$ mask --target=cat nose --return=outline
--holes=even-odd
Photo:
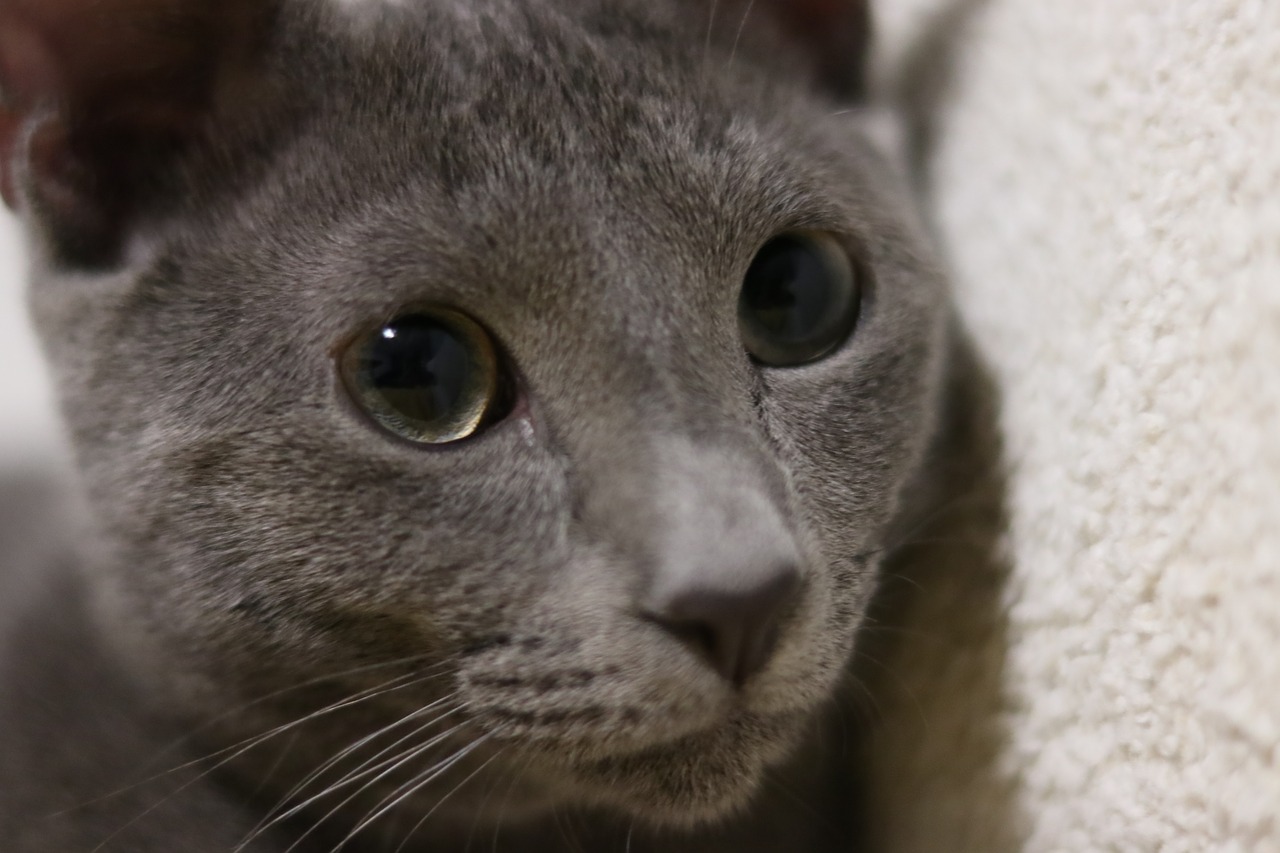
[[[648,615],[700,655],[724,678],[739,687],[768,663],[776,647],[783,619],[795,602],[801,589],[801,572],[793,561],[765,563],[757,567],[737,567],[741,571],[721,573],[720,583],[702,573],[692,578],[687,585],[671,588],[659,599],[653,602]]]

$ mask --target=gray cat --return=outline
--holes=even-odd
[[[867,13],[854,0],[416,0],[352,2],[0,0],[0,188],[26,222],[33,258],[31,301],[73,440],[84,508],[57,522],[28,495],[9,509],[40,520],[8,525],[0,656],[0,836],[8,853],[303,851],[824,851],[856,848],[857,763],[841,696],[885,552],[937,493],[936,459],[962,360],[940,276],[895,171],[868,142],[861,96]],[[27,557],[35,526],[66,532]]]

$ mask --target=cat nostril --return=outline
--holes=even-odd
[[[766,665],[777,643],[781,620],[795,600],[801,588],[801,573],[793,563],[780,564],[741,586],[718,588],[713,586],[693,584],[686,588],[674,590],[654,607],[647,615],[692,647],[726,679],[739,686]]]

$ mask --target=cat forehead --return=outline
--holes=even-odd
[[[408,0],[327,0],[337,11],[357,13],[378,6],[403,6]]]
[[[585,300],[608,307],[643,299],[654,283],[697,274],[733,280],[764,241],[786,227],[845,227],[868,218],[868,200],[860,190],[868,171],[846,121],[822,127],[824,106],[798,88],[772,87],[766,75],[699,85],[703,42],[669,49],[665,40],[647,44],[624,24],[627,14],[657,30],[680,25],[624,0],[417,0],[388,6],[364,28],[321,20],[322,30],[299,29],[294,90],[312,101],[298,134],[239,199],[237,216],[218,216],[195,204],[188,225],[178,225],[182,257],[230,258],[245,270],[274,265],[277,257],[312,259],[318,289],[342,298],[368,299],[368,313],[427,295],[464,304],[556,299],[554,312],[586,310]],[[597,10],[602,16],[560,13],[570,7]],[[211,271],[208,281],[237,278]],[[251,300],[266,296],[247,283]]]
[[[647,21],[647,13],[626,3],[596,4],[609,13],[591,23],[590,16],[557,14],[566,0],[431,2],[416,1],[360,33],[342,30],[350,56],[323,71],[329,76],[294,171],[309,183],[346,183],[354,196],[418,201],[424,219],[447,217],[450,224],[464,225],[470,216],[487,220],[535,218],[637,224],[678,221],[696,233],[718,212],[741,220],[755,211],[767,218],[788,217],[788,207],[804,207],[798,184],[822,185],[822,174],[804,175],[804,167],[822,160],[823,133],[806,120],[803,92],[774,89],[765,83],[698,87],[694,67],[701,56],[639,43],[622,22],[628,14]],[[317,50],[317,63],[331,61],[334,53]],[[821,163],[836,172],[841,157]],[[502,31],[490,33],[477,15]],[[676,25],[659,17],[656,27]]]
[[[558,93],[567,107],[630,95],[660,99],[695,94],[694,89],[715,79],[750,76],[750,63],[745,52],[724,56],[709,36],[703,16],[682,0],[327,0],[341,14],[327,19],[329,32],[337,37],[346,68],[356,54],[361,73],[412,75],[421,85],[398,87],[400,95],[422,95],[428,86],[457,100],[477,91],[503,94],[514,103]],[[697,93],[706,108],[714,108],[716,98],[710,90]],[[776,79],[788,76],[774,69],[761,77]],[[366,95],[371,81],[363,78],[357,82]]]

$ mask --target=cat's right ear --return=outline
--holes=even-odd
[[[705,4],[714,4],[707,14],[737,42],[745,28],[768,24],[780,30],[786,38],[798,46],[801,55],[810,58],[818,84],[842,99],[858,99],[864,94],[866,71],[872,27],[869,0],[706,0],[701,0]],[[730,26],[724,28],[724,18]]]
[[[166,171],[176,154],[215,127],[220,108],[246,87],[255,52],[269,28],[272,4],[266,0],[0,0],[0,191],[6,204],[38,222],[70,263],[107,266],[116,260],[128,230],[163,191]]]

